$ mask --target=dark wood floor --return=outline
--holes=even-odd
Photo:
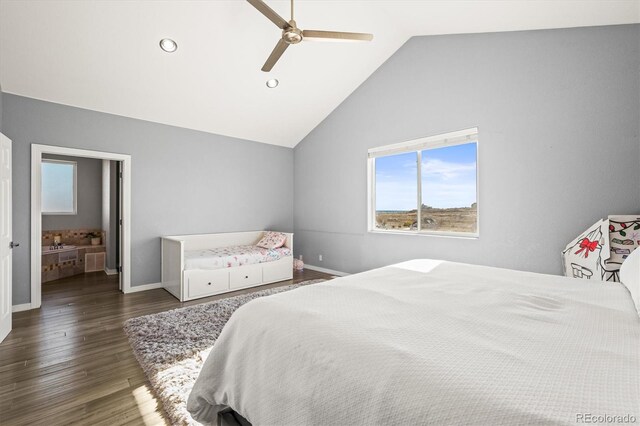
[[[0,425],[157,425],[167,424],[159,404],[152,395],[148,382],[134,356],[122,328],[123,322],[130,318],[218,299],[257,290],[252,289],[181,303],[167,292],[161,289],[123,295],[118,290],[117,276],[108,277],[103,273],[93,273],[59,280],[43,285],[41,309],[15,313],[13,317],[13,330],[0,346]],[[294,273],[294,280],[258,287],[257,289],[269,288],[315,278],[329,278],[327,274],[307,270]]]

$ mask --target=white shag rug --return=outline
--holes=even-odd
[[[209,352],[229,318],[237,308],[253,299],[294,289],[300,286],[326,281],[322,279],[304,281],[296,284],[268,289],[226,298],[215,301],[145,316],[130,319],[124,323],[124,330],[128,337],[135,356],[148,378],[155,394],[160,400],[167,415],[174,425],[199,425],[186,410],[186,402],[195,381]]]

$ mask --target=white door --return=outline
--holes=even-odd
[[[13,245],[12,240],[12,202],[11,167],[12,161],[11,142],[7,137],[0,133],[0,342],[10,333],[12,326],[12,249]]]

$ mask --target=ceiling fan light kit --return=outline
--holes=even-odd
[[[294,7],[293,0],[291,0],[291,19],[287,21],[279,15],[262,0],[246,0],[253,6],[282,30],[282,35],[272,52],[263,66],[261,71],[269,72],[280,58],[289,45],[297,44],[306,39],[323,40],[356,41],[371,41],[373,38],[373,34],[330,31],[312,30],[300,30],[297,26],[294,16]]]

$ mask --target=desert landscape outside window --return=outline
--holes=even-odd
[[[471,236],[478,236],[477,158],[478,154],[477,129],[431,137],[375,149],[369,152],[371,170],[370,179],[371,199],[370,208],[372,208],[370,230],[413,233],[449,234]]]

